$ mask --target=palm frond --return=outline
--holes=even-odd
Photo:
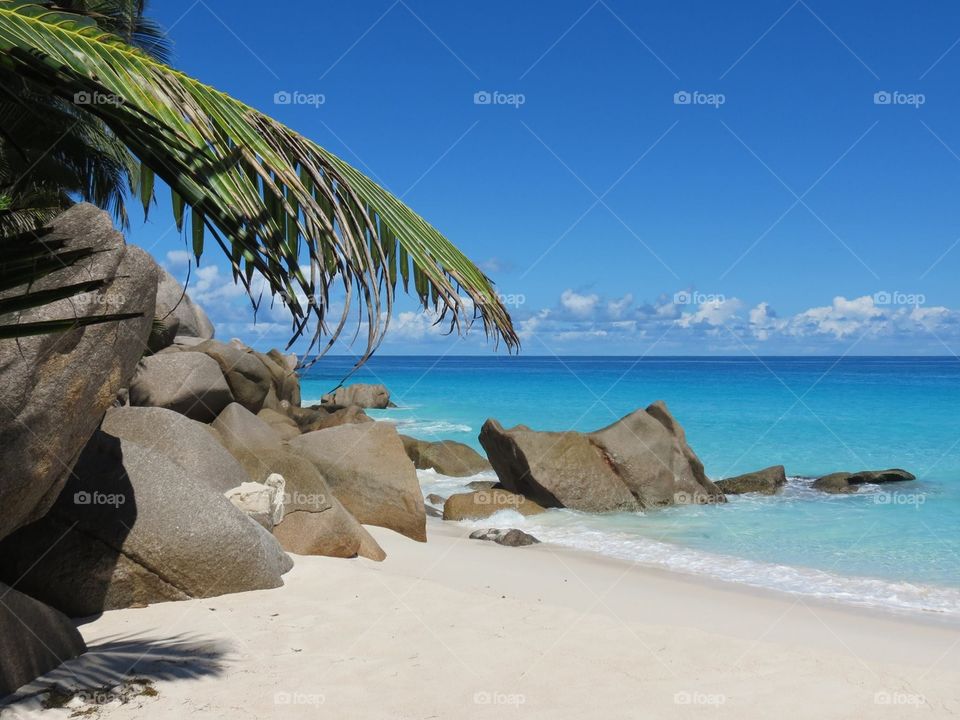
[[[191,209],[191,233],[198,262],[209,233],[230,260],[235,278],[251,291],[253,276],[258,273],[289,308],[293,321],[291,344],[306,334],[311,319],[317,327],[308,334],[311,349],[318,346],[322,335],[329,335],[328,349],[350,319],[352,301],[358,299],[358,328],[366,324],[368,348],[361,362],[378,347],[387,328],[398,281],[415,296],[454,332],[481,318],[486,334],[514,349],[520,342],[489,278],[425,220],[351,166],[270,117],[155,60],[84,17],[53,10],[25,0],[0,0],[0,68],[27,78],[100,118],[149,170],[172,187],[175,218],[182,223],[184,204]],[[331,291],[341,287],[345,298],[343,311],[328,324]]]

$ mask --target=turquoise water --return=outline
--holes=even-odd
[[[402,432],[427,439],[455,439],[478,448],[477,435],[485,418],[495,417],[506,426],[522,423],[541,430],[593,430],[662,398],[687,431],[688,441],[704,462],[708,475],[716,479],[782,463],[792,480],[783,495],[732,497],[727,505],[673,508],[648,513],[593,516],[557,510],[533,520],[507,515],[483,523],[526,527],[543,539],[647,563],[743,582],[858,602],[960,614],[960,362],[955,358],[714,358],[376,357],[349,382],[383,382],[399,407],[371,414],[395,422]],[[830,496],[809,489],[806,478],[840,470],[876,469],[901,466],[917,475],[917,482],[867,489],[854,496]],[[323,358],[304,378],[304,400],[315,400],[339,381],[352,364],[345,358]],[[425,491],[449,495],[464,484],[429,472],[420,473]]]

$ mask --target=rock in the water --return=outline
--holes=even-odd
[[[849,483],[850,473],[841,472],[826,475],[817,479],[812,483],[811,487],[824,492],[832,494],[851,494],[859,491],[859,486]]]
[[[435,493],[431,493],[426,496],[425,500],[432,505],[438,506],[442,507],[445,503],[445,499],[441,496]]]
[[[388,528],[419,541],[426,541],[424,502],[414,466],[407,456],[397,433],[391,425],[377,422],[347,425],[308,433],[288,441],[290,448],[311,461],[322,474],[337,497],[359,522]]]
[[[238,510],[221,494],[189,474],[162,453],[98,431],[84,450],[67,485],[47,515],[0,542],[0,580],[17,583],[17,588],[74,617],[136,605],[282,586],[281,575],[293,565],[273,536]]]
[[[58,611],[0,582],[0,637],[4,638],[0,651],[0,700],[39,676],[58,667],[61,663],[83,654],[87,650],[84,642],[74,623]]]
[[[127,246],[108,215],[92,205],[78,204],[51,222],[45,242],[65,241],[64,250],[93,249],[94,254],[71,267],[56,271],[36,281],[30,290],[40,292],[94,279],[108,279],[107,285],[95,293],[59,301],[5,317],[4,322],[36,322],[109,313],[142,313],[142,317],[116,322],[91,325],[66,332],[0,341],[0,466],[3,477],[0,488],[0,538],[43,515],[56,500],[77,457],[122,388],[126,387],[145,348],[153,318],[157,279],[154,262],[139,248]],[[0,297],[26,289],[16,288],[0,293]]]
[[[202,339],[210,339],[214,337],[214,327],[202,309],[194,303],[184,291],[183,286],[168,272],[158,266],[160,275],[156,296],[158,306],[166,309],[166,313],[172,312],[177,321],[178,327],[177,335],[183,337],[192,337]]]
[[[284,477],[286,484],[284,499],[284,517],[272,530],[285,551],[303,555],[321,555],[337,557],[353,557],[357,555],[379,561],[387,556],[369,533],[339,502],[316,467],[308,460],[286,450],[241,454],[241,461],[249,474],[258,482],[276,472]]]
[[[476,539],[495,542],[499,544],[511,547],[526,546],[541,543],[538,539],[533,536],[518,529],[501,530],[499,529],[487,529],[485,530],[477,530],[470,534],[470,539]]]
[[[660,401],[643,410],[638,410],[607,427],[591,433],[565,432],[538,432],[522,425],[508,430],[492,419],[485,423],[480,434],[480,440],[504,488],[527,497],[544,507],[564,507],[593,512],[635,510],[669,505],[724,501],[723,493],[705,476],[702,464],[686,442],[684,432]]]
[[[254,413],[258,412],[262,407],[273,382],[273,377],[269,369],[253,350],[234,343],[225,343],[215,340],[208,340],[187,348],[191,352],[198,352],[206,354],[217,362],[235,401]]]
[[[374,420],[368,416],[360,406],[356,405],[351,405],[330,412],[324,415],[320,415],[314,420],[302,426],[302,432],[306,433],[349,424],[371,423]]]
[[[786,483],[785,467],[781,465],[777,465],[753,472],[718,481],[715,485],[726,494],[760,493],[770,495],[776,494]]]
[[[452,521],[487,518],[500,510],[513,510],[525,516],[533,515],[545,512],[544,508],[531,500],[519,495],[503,490],[481,490],[475,492],[455,494],[448,498],[443,506],[443,519]]]
[[[238,403],[233,403],[224,408],[211,425],[219,434],[225,447],[236,456],[240,453],[276,450],[281,448],[282,436],[269,424]]]
[[[183,468],[190,477],[198,479],[211,488],[221,493],[249,481],[249,476],[234,457],[218,440],[207,425],[165,408],[143,407],[119,407],[108,410],[101,425],[101,429],[108,434],[127,440],[165,455]]]
[[[262,483],[256,482],[246,482],[223,493],[232,503],[236,507],[269,531],[282,521],[284,514],[285,481],[283,477],[276,473],[272,473]]]
[[[144,358],[139,364],[130,385],[130,403],[134,406],[160,407],[169,409],[201,422],[209,422],[215,419],[222,409],[233,401],[233,397],[219,366],[213,359],[202,353],[177,352],[160,354]]]
[[[435,442],[426,441],[407,436],[401,435],[405,450],[417,469],[432,469],[441,474],[452,477],[465,477],[492,469],[490,463],[472,448],[462,443],[446,440]]]
[[[857,492],[861,484],[881,484],[893,482],[901,482],[912,481],[916,479],[914,475],[902,469],[895,468],[893,469],[871,471],[867,470],[852,473],[842,472],[832,473],[817,479],[811,484],[813,488],[826,492],[836,494],[845,494]]]
[[[472,481],[467,483],[467,487],[473,490],[488,490],[493,489],[497,487],[499,483],[495,481]]]
[[[331,405],[344,406],[357,405],[364,408],[375,408],[380,409],[387,408],[390,404],[390,394],[386,387],[380,384],[354,384],[352,385],[338,388],[332,393],[327,394],[322,397],[322,403]]]

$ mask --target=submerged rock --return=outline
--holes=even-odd
[[[501,530],[499,529],[487,529],[485,530],[477,530],[470,534],[470,539],[476,539],[495,542],[499,544],[511,547],[527,546],[541,543],[538,539],[533,536],[518,529]]]
[[[768,495],[776,494],[786,483],[785,466],[777,465],[760,470],[721,480],[716,482],[717,487],[726,494],[734,494],[757,493]]]
[[[893,482],[904,482],[916,480],[914,475],[904,470],[895,468],[884,470],[866,470],[853,473],[843,472],[832,473],[818,478],[812,483],[811,487],[832,494],[848,494],[857,492],[862,484],[881,484]]]
[[[474,492],[456,494],[447,499],[443,506],[443,516],[445,520],[457,521],[467,519],[480,519],[489,517],[498,511],[507,510],[513,510],[525,516],[535,515],[545,512],[545,509],[536,503],[522,496],[503,490],[483,490]]]
[[[490,463],[472,448],[465,444],[448,440],[433,442],[426,441],[404,435],[401,435],[405,450],[417,469],[432,469],[441,474],[452,477],[466,477],[492,469]]]
[[[661,401],[636,411],[607,427],[591,433],[568,432],[539,432],[522,425],[506,430],[495,420],[487,420],[480,433],[480,440],[503,487],[512,492],[528,497],[543,507],[565,507],[591,512],[632,511],[669,505],[724,501],[723,492],[706,477],[702,464],[686,442],[684,432]]]

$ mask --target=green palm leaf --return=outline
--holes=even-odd
[[[306,334],[309,320],[317,323],[309,338],[313,349],[324,334],[330,335],[328,349],[350,319],[353,300],[359,300],[358,329],[367,324],[367,351],[361,362],[379,345],[388,326],[398,276],[409,290],[408,278],[423,307],[433,309],[453,332],[480,318],[487,334],[513,348],[520,344],[507,312],[494,291],[491,281],[463,254],[416,213],[345,162],[280,123],[221,92],[168,67],[85,18],[21,0],[0,0],[0,73],[17,73],[100,118],[149,170],[172,188],[177,222],[182,222],[184,205],[191,209],[193,246],[198,262],[209,234],[231,261],[235,278],[250,291],[253,275],[259,272],[293,315],[293,342]],[[331,322],[327,315],[331,291],[339,287],[345,295],[344,310]]]

